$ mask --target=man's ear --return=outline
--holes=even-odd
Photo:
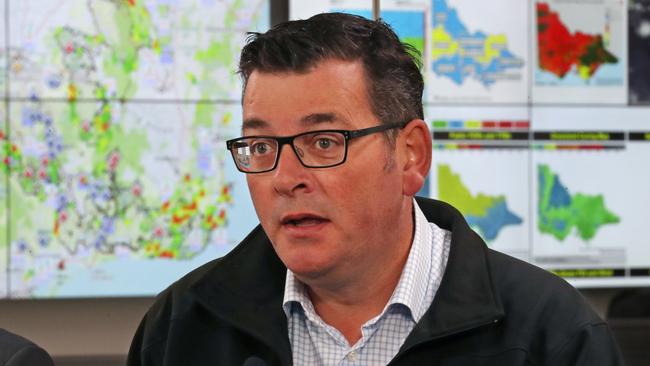
[[[402,160],[403,194],[409,196],[414,196],[423,186],[431,165],[432,153],[432,137],[427,125],[423,120],[416,119],[409,122],[401,131],[398,138],[398,143],[401,150],[400,157]]]

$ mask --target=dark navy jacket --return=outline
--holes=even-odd
[[[618,348],[606,323],[598,317],[578,292],[563,280],[541,269],[489,249],[478,235],[471,230],[460,213],[452,207],[439,201],[418,198],[418,203],[428,220],[453,233],[448,263],[439,289],[430,307],[403,344],[390,365],[572,365],[622,365],[622,360]],[[160,294],[138,328],[129,352],[128,365],[292,365],[292,359],[286,319],[282,306],[286,268],[278,258],[263,230],[258,226],[230,253],[195,270]]]

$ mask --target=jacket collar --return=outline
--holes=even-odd
[[[277,352],[283,365],[291,365],[291,350],[288,337],[287,320],[282,308],[283,292],[286,274],[286,268],[277,256],[261,226],[258,225],[235,249],[221,259],[199,280],[190,289],[198,301],[218,318],[251,335]]]
[[[500,297],[495,289],[488,261],[488,249],[483,241],[468,225],[461,213],[445,202],[417,197],[417,201],[428,220],[443,229],[451,231],[452,236],[448,261],[440,286],[430,307],[403,344],[400,353],[418,344],[499,321],[505,315]]]
[[[198,301],[219,318],[252,335],[278,352],[284,364],[290,364],[291,352],[288,336],[286,316],[282,309],[282,305],[286,268],[277,256],[268,238],[259,225],[232,251],[218,262],[203,278],[193,285],[192,290]],[[427,219],[442,228],[453,232],[447,266],[440,286],[431,306],[406,340],[399,353],[418,344],[494,322],[503,317],[503,307],[493,284],[487,258],[487,248],[481,238],[470,229],[462,215],[450,205],[439,201],[417,197],[417,202]]]

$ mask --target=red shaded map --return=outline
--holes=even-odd
[[[604,48],[602,35],[590,35],[578,31],[572,35],[560,19],[558,13],[551,10],[548,4],[543,2],[538,2],[536,6],[537,18],[539,67],[543,70],[550,72],[562,78],[575,66],[583,71],[586,66],[588,71],[585,76],[584,71],[579,74],[584,78],[591,77],[603,63],[618,63],[618,58]]]

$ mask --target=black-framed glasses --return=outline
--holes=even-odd
[[[292,148],[302,165],[308,168],[326,168],[340,165],[346,162],[348,141],[363,136],[396,128],[403,128],[405,123],[398,124],[386,124],[358,130],[339,130],[335,129],[310,131],[291,136],[282,137],[272,136],[248,136],[227,140],[226,147],[231,153],[239,171],[250,174],[267,172],[276,168],[283,145],[289,144]]]

